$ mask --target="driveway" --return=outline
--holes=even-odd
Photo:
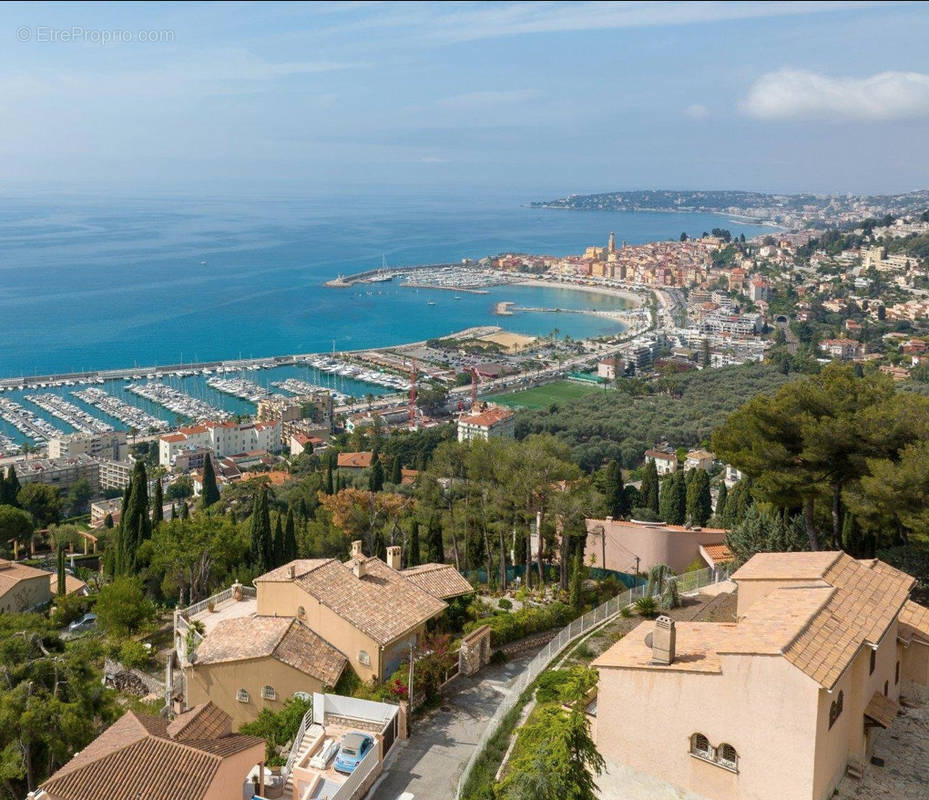
[[[457,678],[440,707],[413,721],[409,739],[397,745],[398,749],[385,776],[370,796],[370,800],[395,800],[403,794],[405,800],[453,800],[458,779],[480,736],[509,685],[535,655],[535,650],[520,655],[501,665],[488,665],[477,676]]]

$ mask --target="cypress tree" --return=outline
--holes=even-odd
[[[327,466],[326,476],[325,491],[327,495],[331,495],[334,493],[333,472],[331,462]]]
[[[103,524],[106,529],[113,529],[114,525],[113,519],[111,514],[107,513],[104,519]]]
[[[205,459],[202,480],[202,489],[201,498],[202,508],[208,508],[220,499],[220,494],[211,457],[208,455]]]
[[[640,502],[642,507],[651,509],[655,513],[659,513],[659,482],[657,470],[653,459],[646,465],[640,489]]]
[[[189,506],[185,499],[185,501],[182,501],[179,512],[179,517],[181,520],[185,520],[189,519]]]
[[[5,479],[7,499],[6,504],[19,507],[18,498],[18,493],[21,487],[14,465],[10,465],[7,470],[6,481]]]
[[[722,482],[719,489],[716,503],[715,514],[717,517],[721,518],[725,515],[725,511],[728,498],[728,489],[726,483]]]
[[[66,585],[65,554],[63,545],[60,541],[57,546],[57,595],[61,597],[67,594]]]
[[[615,520],[628,516],[629,510],[627,506],[627,496],[624,489],[621,468],[618,462],[614,459],[608,464],[606,475],[606,499],[608,512]]]
[[[427,557],[430,563],[444,563],[445,557],[441,522],[437,514],[434,513],[430,518],[427,531]]]
[[[284,563],[284,536],[281,515],[277,513],[273,537],[273,565],[276,567]]]
[[[293,510],[289,509],[287,515],[284,531],[284,549],[283,562],[286,563],[297,558],[297,544],[295,532],[295,526]]]
[[[704,527],[712,512],[712,503],[709,476],[704,470],[698,468],[691,471],[691,476],[686,489],[686,516],[691,525]]]
[[[162,484],[160,478],[155,481],[154,492],[152,502],[152,525],[153,529],[164,520],[163,509],[164,502]]]
[[[407,550],[406,567],[418,566],[421,560],[419,533],[419,521],[414,518],[411,524],[408,546]]]
[[[391,473],[390,482],[395,485],[400,485],[402,482],[402,466],[399,456],[394,456],[391,467]]]
[[[251,516],[250,527],[251,555],[253,564],[260,574],[268,571],[272,568],[273,554],[273,545],[269,514],[267,488],[262,484],[256,495]]]
[[[680,525],[685,523],[687,514],[687,486],[685,473],[681,468],[674,473],[675,480],[673,485],[674,491],[673,497],[674,511],[674,516],[677,522],[673,523]]]
[[[574,557],[570,588],[569,603],[576,611],[580,609],[582,602],[582,596],[583,566],[582,557],[579,551]]]
[[[379,492],[383,490],[384,480],[384,471],[382,463],[379,457],[375,454],[369,477],[369,489],[373,492]]]

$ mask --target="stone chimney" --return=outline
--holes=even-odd
[[[655,628],[652,637],[652,658],[650,663],[654,665],[669,665],[673,663],[675,658],[676,633],[674,620],[663,614],[656,619]]]
[[[353,540],[351,544],[351,559],[363,558],[362,545],[362,540]]]
[[[289,564],[287,570],[287,576],[289,580],[294,580],[295,576],[295,567],[293,564]]]
[[[387,563],[390,568],[399,571],[402,567],[402,550],[400,546],[391,546],[387,548]]]
[[[366,573],[366,563],[363,556],[360,556],[352,560],[352,570],[355,576],[360,579],[365,577]]]

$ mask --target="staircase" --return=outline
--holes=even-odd
[[[854,779],[859,780],[862,778],[864,771],[864,765],[860,760],[854,757],[850,757],[846,769],[846,775]]]
[[[287,777],[283,787],[283,798],[292,798],[292,800],[300,800],[293,797],[293,770],[295,766],[302,763],[314,742],[313,737],[305,735],[306,731],[306,726],[302,724],[292,747],[291,754],[288,760],[288,766]]]

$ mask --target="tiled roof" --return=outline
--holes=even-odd
[[[418,588],[377,558],[364,558],[366,577],[358,579],[352,571],[352,561],[344,564],[334,559],[326,561],[297,579],[297,583],[315,598],[380,644],[388,644],[405,633],[441,613],[446,607],[445,603]]]
[[[256,737],[237,735],[226,735],[205,740],[177,740],[169,734],[164,720],[129,711],[44,783],[41,787],[51,800],[154,800],[162,798],[183,798],[193,800],[207,796],[223,758],[255,748],[259,759],[264,751],[264,741]],[[202,726],[204,731],[216,726],[215,707],[208,703],[200,709],[213,721]],[[184,728],[201,728],[195,713],[185,716]],[[229,726],[229,715],[225,715],[225,729]]]
[[[0,560],[0,598],[22,581],[34,578],[45,578],[51,573],[22,564],[5,560]]]
[[[898,635],[908,642],[914,638],[929,644],[929,609],[912,601],[908,600],[904,605],[899,618]]]
[[[459,422],[470,425],[482,427],[490,427],[500,423],[514,416],[514,412],[508,409],[502,408],[491,408],[478,414],[467,415],[460,418]]]
[[[291,580],[295,577],[298,578],[330,560],[331,559],[297,559],[261,575],[255,578],[254,582],[285,582]],[[293,576],[289,575],[292,567],[294,571]]]
[[[813,580],[822,579],[827,571],[841,556],[841,552],[825,551],[815,552],[783,553],[759,553],[754,556],[732,575],[732,580]]]
[[[720,544],[709,544],[703,545],[703,549],[714,564],[723,564],[733,561],[734,555],[726,544],[722,543]]]
[[[401,574],[410,582],[422,590],[433,596],[444,600],[474,592],[474,588],[452,565],[433,563],[404,569]]]
[[[65,584],[66,594],[69,595],[84,591],[87,587],[86,583],[75,576],[66,573],[65,578]],[[50,590],[53,594],[57,593],[58,586],[57,573],[47,573],[49,576]]]
[[[875,692],[864,711],[864,715],[884,728],[890,727],[897,715],[900,709],[899,704],[895,701],[879,692]]]
[[[201,740],[212,739],[230,734],[231,730],[229,715],[209,701],[180,714],[168,724],[166,730],[168,735],[175,740]]]
[[[339,453],[337,457],[337,467],[342,468],[368,468],[371,466],[373,453],[370,451],[364,451],[360,452],[349,452]]]
[[[347,661],[344,655],[298,620],[289,617],[248,616],[221,621],[217,624],[197,649],[193,667],[266,657],[272,657],[318,680],[326,686],[335,686]]]

